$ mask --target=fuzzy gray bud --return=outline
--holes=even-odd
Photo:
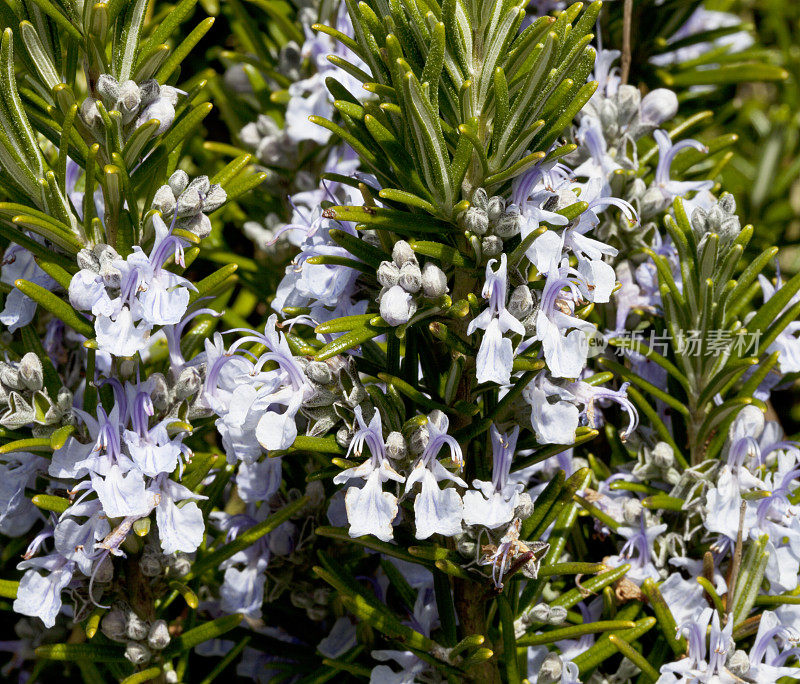
[[[415,263],[409,261],[404,264],[400,270],[398,283],[403,289],[412,294],[418,292],[422,285],[422,275],[419,266]]]
[[[189,183],[189,176],[184,170],[176,170],[170,177],[167,182],[175,197],[179,196],[187,187]]]
[[[396,265],[401,268],[408,262],[417,263],[416,255],[408,242],[401,240],[394,244],[392,252],[392,258]]]
[[[402,434],[396,431],[391,431],[387,437],[385,446],[387,455],[391,460],[399,460],[405,458],[407,451],[406,444]]]
[[[98,258],[89,250],[84,248],[80,250],[76,256],[76,260],[79,268],[89,270],[99,273],[100,265]]]
[[[32,352],[28,352],[23,357],[19,363],[18,370],[20,383],[26,388],[35,391],[42,389],[43,385],[43,370],[41,361],[37,355]]]
[[[422,271],[422,289],[425,296],[429,298],[437,298],[446,294],[448,290],[446,274],[440,268],[431,262],[427,262]]]
[[[319,361],[311,361],[305,369],[305,374],[312,382],[323,385],[327,385],[333,382],[333,375],[331,370],[327,363]]]
[[[127,614],[126,633],[127,637],[132,640],[137,641],[145,639],[149,631],[148,624],[132,611]]]
[[[551,611],[550,606],[544,603],[538,603],[532,607],[528,613],[531,622],[536,622],[543,623],[548,621]]]
[[[465,231],[468,231],[476,235],[485,235],[489,228],[489,218],[485,210],[474,207],[467,210],[463,216],[463,227]]]
[[[380,300],[380,314],[384,321],[392,326],[397,326],[408,322],[415,312],[417,307],[411,295],[407,292],[399,285],[395,285],[383,293]]]
[[[381,286],[389,288],[397,285],[400,275],[400,270],[394,263],[387,261],[382,261],[377,270],[377,280]]]
[[[617,123],[621,126],[626,126],[633,118],[639,110],[641,98],[638,88],[628,85],[620,85],[616,96],[617,112]]]
[[[626,524],[631,525],[635,524],[638,521],[643,509],[641,504],[638,499],[627,499],[623,505],[623,518]]]
[[[503,242],[501,238],[495,235],[488,235],[483,238],[481,245],[484,256],[491,258],[500,255],[503,250]]]
[[[522,218],[519,213],[511,212],[504,215],[500,219],[495,225],[494,230],[494,234],[504,239],[508,239],[520,233],[522,222]]]
[[[182,370],[175,385],[175,398],[180,401],[196,394],[199,390],[202,384],[199,372],[195,367],[187,367]]]
[[[113,563],[110,556],[106,556],[101,562],[96,572],[95,579],[95,583],[105,583],[109,582],[113,579],[114,571]]]
[[[170,636],[167,624],[164,620],[160,619],[154,622],[151,627],[147,638],[147,642],[150,647],[155,650],[162,650],[170,643]]]
[[[641,122],[646,125],[656,127],[671,119],[677,114],[678,108],[678,100],[676,95],[673,91],[664,88],[660,88],[652,91],[645,96],[641,102]]]
[[[188,556],[184,554],[179,554],[169,563],[170,574],[180,577],[187,575],[191,569],[192,563]]]
[[[145,554],[140,558],[139,563],[140,569],[143,575],[147,577],[155,577],[161,574],[162,570],[162,565],[160,560],[155,554]]]
[[[429,443],[430,437],[428,429],[426,426],[422,426],[412,433],[409,440],[409,446],[412,454],[417,455],[421,454],[425,449]]]
[[[485,211],[488,206],[488,194],[484,188],[477,188],[474,192],[471,201],[471,205],[476,208],[481,209]]]
[[[531,313],[534,307],[534,299],[529,287],[526,285],[520,285],[514,289],[509,300],[508,307],[508,311],[517,319],[522,320]]]
[[[561,679],[563,668],[562,661],[556,653],[550,652],[545,658],[538,673],[537,684],[553,684]]]
[[[169,185],[162,185],[156,192],[153,198],[152,207],[160,212],[164,216],[168,216],[172,214],[176,206],[176,200],[173,192]]]
[[[727,665],[727,669],[736,677],[744,677],[749,672],[751,665],[747,653],[742,650],[735,650],[729,658]]]
[[[148,663],[152,659],[152,654],[148,646],[132,641],[127,644],[125,652],[125,656],[133,665],[138,666]]]
[[[496,222],[502,217],[505,211],[505,201],[503,197],[499,196],[493,196],[488,200],[487,205],[486,212],[490,222]]]
[[[549,615],[547,619],[547,622],[552,625],[557,625],[562,623],[566,621],[567,615],[567,609],[562,606],[551,606]]]
[[[674,464],[674,453],[672,448],[667,442],[658,442],[651,452],[651,454],[654,464],[658,467],[663,469],[672,467]]]
[[[110,639],[115,640],[123,640],[126,635],[126,630],[127,620],[123,611],[118,609],[113,609],[101,618],[100,628],[104,635]]]

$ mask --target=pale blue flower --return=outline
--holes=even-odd
[[[507,256],[503,254],[496,271],[494,267],[498,262],[494,259],[489,261],[486,268],[486,278],[481,295],[489,301],[489,306],[469,323],[467,335],[472,335],[477,328],[485,331],[476,360],[476,374],[478,383],[493,382],[503,385],[509,384],[513,363],[513,346],[511,340],[503,336],[508,330],[520,335],[525,335],[525,329],[522,323],[506,309],[507,290]]]

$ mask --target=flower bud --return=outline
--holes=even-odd
[[[162,618],[154,622],[151,627],[147,638],[147,642],[150,647],[155,650],[162,650],[170,643],[170,636],[167,624]]]
[[[747,654],[744,650],[737,649],[728,657],[727,668],[735,677],[744,677],[749,672],[751,665]]]
[[[146,664],[151,660],[152,654],[148,646],[132,641],[127,644],[125,652],[125,656],[133,665],[138,666]]]
[[[187,187],[189,183],[189,176],[184,170],[176,170],[170,177],[167,182],[175,197],[178,197]]]
[[[517,319],[522,320],[531,313],[534,307],[534,301],[532,293],[527,285],[520,285],[513,290],[507,307],[509,312]]]
[[[489,228],[489,219],[485,210],[474,207],[472,207],[465,212],[462,219],[464,230],[472,233],[476,235],[485,235]]]
[[[43,370],[41,361],[37,355],[32,352],[28,352],[23,357],[19,363],[18,370],[20,383],[26,388],[35,391],[42,389],[43,385]]]
[[[77,263],[80,269],[90,270],[94,272],[99,272],[100,264],[96,256],[89,250],[84,248],[80,250],[76,256]]]
[[[153,208],[161,212],[162,216],[167,216],[172,214],[176,206],[176,200],[172,190],[169,185],[162,185],[155,193],[152,204]]]
[[[415,254],[409,243],[403,240],[400,240],[394,244],[392,252],[392,257],[395,264],[400,268],[408,262],[418,263]]]
[[[503,250],[503,242],[501,238],[495,235],[488,235],[483,238],[481,245],[484,256],[491,258],[491,257],[495,257],[501,254]]]
[[[566,621],[567,615],[567,609],[562,606],[551,606],[549,615],[547,619],[548,624],[555,625],[561,624]]]
[[[627,126],[639,110],[641,99],[641,95],[637,87],[627,85],[620,85],[616,94],[617,116],[617,124],[622,127]]]
[[[474,192],[470,202],[472,207],[480,209],[486,211],[488,204],[488,195],[485,189],[479,186]]]
[[[511,213],[504,214],[495,225],[494,230],[494,234],[504,239],[508,239],[520,233],[522,222],[522,218],[520,214],[516,212],[509,212]]]
[[[327,363],[318,361],[311,361],[307,366],[305,370],[305,374],[312,382],[323,385],[327,385],[333,383],[333,375],[331,370]]]
[[[412,454],[417,455],[421,454],[427,446],[430,439],[428,428],[426,426],[422,426],[411,434],[409,441],[409,446]]]
[[[179,402],[197,393],[202,385],[202,381],[199,373],[197,369],[193,367],[188,367],[182,370],[175,385],[175,397]]]
[[[423,294],[429,298],[437,298],[446,294],[448,290],[446,274],[440,268],[431,262],[427,262],[422,271],[422,286]]]
[[[537,684],[553,684],[561,679],[563,669],[563,665],[559,656],[555,653],[551,651],[545,658],[540,668],[537,680]]]
[[[413,294],[419,291],[422,285],[422,275],[419,266],[415,263],[408,261],[401,267],[399,276],[398,283],[405,291]]]
[[[145,107],[159,98],[161,94],[161,87],[156,79],[149,79],[139,85],[139,97],[141,106]]]
[[[116,79],[107,74],[100,74],[96,83],[96,90],[107,109],[116,103],[120,96],[120,86]]]
[[[148,624],[132,611],[127,614],[126,634],[129,639],[136,641],[142,640],[147,637],[149,630]]]
[[[125,640],[127,620],[123,611],[119,609],[113,609],[105,614],[102,619],[100,624],[100,628],[104,635],[110,639],[115,640]]]
[[[407,451],[405,440],[400,432],[393,431],[388,434],[385,445],[387,456],[393,460],[400,460],[406,457]]]
[[[203,201],[203,211],[206,213],[211,213],[223,205],[227,200],[227,194],[220,184],[213,184],[205,194]]]
[[[398,284],[400,274],[400,270],[393,262],[383,261],[380,264],[377,270],[377,280],[381,286],[389,288]]]
[[[676,95],[673,91],[663,88],[659,88],[650,92],[642,99],[640,108],[641,114],[640,119],[643,124],[656,127],[671,119],[677,114],[678,108],[678,100]]]
[[[411,295],[407,292],[399,285],[395,285],[383,293],[380,302],[380,314],[384,321],[392,326],[397,326],[408,322],[415,312],[417,307]]]
[[[170,574],[179,577],[187,575],[191,569],[192,562],[186,554],[177,554],[175,558],[169,563]]]
[[[654,464],[658,467],[663,469],[672,467],[674,464],[674,453],[672,448],[667,442],[658,442],[652,450],[651,454]]]
[[[634,525],[639,519],[642,513],[643,508],[638,499],[627,499],[622,506],[623,512],[623,518],[627,525]]]
[[[487,203],[486,211],[489,221],[493,223],[501,219],[505,211],[505,201],[503,197],[499,196],[492,196]]]
[[[147,577],[155,577],[161,574],[162,570],[162,565],[160,560],[157,555],[145,553],[140,559],[139,562],[140,569],[143,575]]]
[[[176,209],[176,213],[178,217],[190,217],[202,211],[202,200],[198,191],[196,188],[188,188],[177,198]]]
[[[141,102],[141,97],[139,87],[133,80],[128,80],[120,84],[117,104],[123,115],[123,123],[128,123],[139,109]]]
[[[306,609],[307,617],[312,621],[318,622],[324,620],[328,613],[327,607],[323,606],[312,606]]]
[[[531,622],[538,622],[543,623],[549,620],[551,612],[550,606],[544,603],[538,603],[532,607],[528,613],[530,618]]]
[[[95,583],[105,583],[109,582],[113,579],[114,571],[113,563],[110,556],[106,556],[100,563],[95,575]]]

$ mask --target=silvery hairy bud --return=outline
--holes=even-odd
[[[104,635],[110,639],[115,640],[125,640],[127,620],[123,611],[115,608],[104,615],[100,624],[100,628]]]
[[[470,203],[472,207],[486,211],[488,207],[488,195],[485,189],[481,187],[475,190],[471,199]]]
[[[641,96],[638,88],[628,85],[620,85],[616,96],[617,114],[617,123],[622,127],[626,126],[634,117],[638,113],[641,100]]]
[[[529,287],[526,285],[520,285],[513,290],[507,307],[509,312],[517,319],[522,320],[531,313],[534,307],[534,300]]]
[[[169,564],[169,568],[170,574],[179,577],[187,575],[191,569],[192,563],[188,556],[184,554],[178,554]]]
[[[176,200],[173,191],[169,185],[162,185],[155,193],[152,203],[152,207],[160,212],[164,216],[168,216],[172,214],[176,207]]]
[[[408,262],[417,263],[417,259],[415,254],[409,243],[403,240],[400,240],[394,244],[392,252],[392,258],[396,265],[401,268]]]
[[[189,183],[189,176],[184,170],[176,170],[170,177],[167,182],[168,186],[172,190],[174,197],[178,197],[187,187]]]
[[[154,622],[150,629],[147,639],[148,646],[155,650],[162,650],[170,643],[170,636],[167,624],[164,620],[160,619]]]
[[[106,108],[114,107],[120,96],[120,86],[116,79],[107,74],[101,74],[98,78],[96,84],[96,90]]]
[[[139,87],[133,80],[128,80],[121,84],[117,104],[118,109],[122,114],[122,123],[126,124],[133,120],[138,112],[141,104],[141,96]]]
[[[660,188],[656,187],[649,187],[643,194],[640,200],[640,215],[644,218],[648,218],[655,215],[667,207],[669,204]]]
[[[315,361],[311,361],[307,366],[305,370],[305,374],[312,382],[323,385],[327,385],[333,382],[333,375],[331,369],[325,362]]]
[[[95,579],[95,583],[106,583],[112,581],[114,572],[113,563],[110,556],[106,556],[101,562],[96,572]]]
[[[499,220],[503,215],[505,211],[505,201],[503,197],[499,196],[492,196],[487,203],[486,211],[489,221],[493,223]]]
[[[182,370],[175,385],[175,397],[179,402],[196,394],[202,385],[202,381],[199,373],[197,369],[193,367],[188,367]]]
[[[672,448],[667,442],[658,442],[652,450],[651,454],[654,464],[658,467],[663,469],[672,467],[674,464],[674,453]]]
[[[145,639],[149,631],[149,627],[148,624],[132,611],[129,611],[127,615],[126,632],[127,637],[132,640],[137,641]]]
[[[88,97],[81,103],[81,117],[89,128],[96,128],[102,124],[102,119],[96,102],[92,97]]]
[[[143,665],[147,663],[151,660],[152,654],[148,646],[132,641],[127,644],[125,652],[125,657],[133,664],[137,666]]]
[[[413,455],[418,455],[422,453],[427,446],[430,439],[428,428],[426,426],[422,426],[414,431],[409,438],[409,447]]]
[[[96,272],[99,272],[100,267],[100,263],[97,257],[89,250],[84,248],[80,250],[76,256],[76,260],[79,268],[89,270]]]
[[[504,214],[496,224],[494,228],[494,234],[503,239],[508,239],[520,233],[522,222],[522,218],[520,214],[516,212],[509,212],[511,213]]]
[[[627,499],[623,505],[623,519],[628,525],[632,525],[636,523],[641,515],[643,508],[638,499]]]
[[[343,448],[348,448],[352,439],[354,434],[352,430],[346,426],[341,426],[337,431],[336,436],[336,440],[337,444]]]
[[[429,298],[437,298],[446,294],[448,290],[446,274],[440,268],[431,262],[427,262],[422,271],[422,286],[423,294]]]
[[[161,87],[156,79],[150,79],[139,85],[139,95],[141,106],[145,107],[157,99],[161,93]]]
[[[742,650],[735,650],[729,657],[727,664],[727,669],[734,675],[738,677],[744,677],[749,672],[751,665],[747,653]]]
[[[562,661],[556,653],[552,652],[545,657],[538,674],[537,684],[553,684],[561,679],[563,668]]]
[[[532,607],[528,613],[531,622],[536,622],[543,623],[547,622],[550,616],[551,612],[550,606],[544,603],[538,603]]]
[[[670,120],[677,114],[678,108],[678,100],[676,95],[673,91],[663,88],[659,88],[650,92],[642,99],[640,109],[641,113],[640,118],[642,124],[649,126],[657,127],[666,121]]]
[[[491,258],[500,255],[503,250],[503,242],[501,238],[495,235],[488,235],[483,238],[481,245],[484,256]]]
[[[412,294],[418,292],[422,285],[422,276],[421,271],[417,263],[413,263],[409,261],[404,264],[400,270],[398,283],[403,289]]]
[[[202,201],[199,190],[196,188],[189,187],[178,197],[175,210],[178,217],[181,218],[192,216],[202,211]]]
[[[551,606],[550,611],[547,622],[552,625],[557,625],[562,623],[566,621],[567,615],[567,609],[562,606]]]
[[[34,352],[28,352],[23,357],[19,363],[18,370],[20,383],[26,388],[35,391],[42,389],[43,385],[43,372],[41,360]]]
[[[394,263],[387,261],[382,261],[377,270],[377,280],[381,286],[389,288],[397,285],[400,275],[400,270]]]
[[[155,577],[160,575],[162,571],[162,565],[159,557],[154,554],[145,553],[139,560],[139,566],[142,574],[148,577]]]
[[[406,457],[407,450],[405,440],[400,432],[393,431],[388,434],[385,445],[387,456],[393,460],[400,460]]]
[[[480,236],[486,234],[489,228],[489,218],[485,210],[471,206],[463,215],[462,221],[464,230]]]
[[[399,285],[395,285],[382,294],[380,302],[380,314],[384,321],[390,325],[395,326],[401,325],[407,323],[415,313],[417,308],[412,296]]]

